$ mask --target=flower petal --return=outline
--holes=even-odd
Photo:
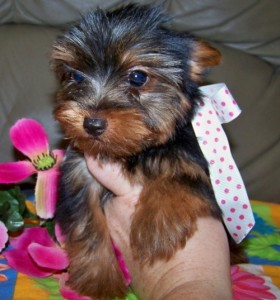
[[[8,184],[13,183],[17,183],[25,179],[38,171],[34,168],[31,162],[27,161],[18,161],[20,162],[16,162],[2,163],[0,165],[0,183]]]
[[[35,190],[35,195],[36,209],[37,215],[41,218],[46,219],[53,218],[56,206],[57,198],[58,181],[59,177],[59,171],[53,168],[45,171],[39,171]]]
[[[0,252],[1,252],[3,248],[4,249],[6,244],[8,240],[8,233],[7,233],[8,231],[6,227],[3,222],[0,221]]]
[[[57,168],[58,168],[63,160],[65,155],[65,151],[58,149],[52,151],[53,154],[56,158],[56,163],[54,167]]]
[[[60,225],[57,223],[55,223],[55,234],[56,238],[60,245],[63,245],[65,243],[65,239],[66,239],[62,232]]]
[[[52,247],[48,247],[41,245],[37,243],[33,243],[28,246],[28,252],[31,256],[34,261],[38,266],[56,271],[63,270],[67,268],[69,264],[69,261],[66,253],[63,249],[56,246]]]
[[[5,257],[9,265],[13,268],[18,272],[25,274],[29,276],[37,277],[41,278],[50,276],[54,272],[51,270],[45,269],[40,267],[32,260],[27,252],[28,251],[20,250],[9,250],[4,253],[4,257]]]
[[[45,246],[50,247],[55,246],[54,242],[50,236],[46,228],[37,227],[34,227],[30,228],[25,228],[23,232],[19,237],[10,239],[10,243],[15,249],[20,250],[26,250],[30,244],[34,242]]]
[[[48,141],[48,137],[44,128],[41,124],[36,121],[32,119],[20,119],[14,124],[10,130],[10,137],[15,148],[16,148],[31,159],[35,159],[38,154],[48,153],[49,149]]]

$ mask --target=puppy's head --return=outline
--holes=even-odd
[[[111,12],[98,10],[89,14],[56,41],[52,53],[52,65],[61,84],[57,97],[57,105],[55,111],[55,117],[61,124],[67,137],[72,140],[73,145],[94,155],[98,155],[119,158],[134,155],[149,147],[162,144],[172,137],[176,127],[190,121],[196,104],[199,99],[198,84],[205,69],[218,63],[220,58],[219,53],[207,44],[199,41],[187,34],[175,32],[164,27],[166,17],[158,6],[147,6],[130,5]]]

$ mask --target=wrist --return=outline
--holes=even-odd
[[[231,292],[217,287],[218,282],[204,281],[193,281],[189,282],[186,282],[177,286],[169,291],[171,292],[166,294],[159,298],[150,298],[156,300],[171,300],[178,299],[199,300],[206,300],[204,299],[213,300],[225,300],[223,299],[231,300],[232,296]]]
[[[148,264],[141,266],[138,261],[134,261],[128,244],[127,253],[123,253],[132,276],[132,285],[141,300],[198,299],[211,299],[215,300],[224,299],[232,299],[232,292],[230,276],[230,272],[229,253],[227,237],[223,227],[219,221],[210,218],[198,219],[198,230],[192,238],[187,241],[185,248],[176,252],[175,256],[167,262],[163,261],[157,261],[151,266]]]

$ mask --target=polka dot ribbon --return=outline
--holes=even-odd
[[[228,141],[225,133],[220,124],[229,122],[236,118],[242,112],[224,83],[200,87],[202,93],[204,102],[200,106],[192,122],[193,127],[202,151],[208,161],[209,165],[210,176],[217,202],[223,212],[223,220],[232,238],[238,243],[242,241],[252,228],[255,223],[253,214],[244,184],[238,169],[232,157]]]

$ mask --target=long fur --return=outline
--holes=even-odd
[[[98,10],[89,14],[56,41],[52,54],[52,65],[61,84],[57,97],[55,116],[60,123],[71,142],[63,165],[56,219],[66,237],[65,247],[70,259],[70,275],[69,284],[81,294],[90,296],[94,299],[105,299],[116,296],[121,297],[125,295],[127,289],[112,247],[110,237],[102,207],[111,194],[89,174],[83,156],[84,150],[100,160],[120,162],[125,175],[132,184],[142,184],[143,188],[132,222],[130,238],[133,255],[143,263],[151,264],[160,259],[169,260],[177,250],[184,247],[188,238],[192,236],[196,229],[197,217],[210,216],[221,220],[221,212],[216,203],[209,176],[207,163],[200,149],[190,122],[197,106],[202,100],[198,89],[198,85],[205,70],[219,63],[220,57],[218,52],[207,44],[186,33],[179,33],[166,28],[165,24],[167,19],[160,7],[148,5],[130,5],[111,12]],[[84,120],[94,118],[104,120],[106,127],[103,133],[97,136],[85,129]],[[149,80],[141,87],[131,85],[129,77],[134,70],[144,72]]]

